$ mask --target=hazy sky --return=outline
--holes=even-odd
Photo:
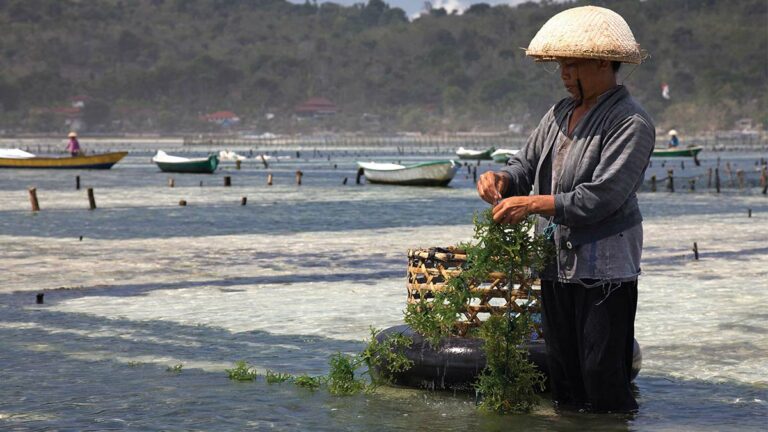
[[[486,3],[491,5],[506,4],[515,5],[529,0],[432,0],[431,2],[434,8],[444,7],[449,12],[455,9],[462,11],[473,4],[480,3]],[[422,9],[425,2],[424,0],[383,0],[392,7],[398,7],[404,10],[409,17],[417,16]],[[330,2],[348,6],[357,3],[366,3],[368,0],[334,0]],[[304,3],[304,0],[289,0],[295,3]],[[319,0],[320,3],[329,2],[326,0]]]

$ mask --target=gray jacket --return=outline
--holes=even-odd
[[[655,129],[649,116],[623,86],[618,86],[600,96],[597,103],[583,118],[573,132],[573,142],[560,173],[555,201],[554,223],[558,224],[558,237],[563,247],[569,249],[616,234],[641,222],[642,218],[635,193],[641,185],[655,143]],[[524,147],[501,170],[510,176],[510,186],[503,196],[551,194],[552,149],[560,129],[567,131],[566,116],[575,107],[575,99],[567,98],[557,103],[542,119]]]

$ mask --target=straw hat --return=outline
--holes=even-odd
[[[673,129],[668,132],[669,137],[670,136],[674,136],[677,135],[677,131]]]
[[[68,134],[68,137],[71,138],[77,137],[77,133],[73,131]]]
[[[584,6],[565,10],[555,15],[546,22],[534,37],[526,50],[526,55],[534,57],[538,61],[551,61],[557,58],[583,58],[607,60],[638,64],[647,56],[646,52],[639,47],[629,26],[621,16],[609,9],[592,6]]]

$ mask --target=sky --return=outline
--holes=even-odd
[[[444,7],[449,13],[453,10],[458,10],[461,12],[473,4],[480,3],[486,3],[492,5],[505,4],[514,5],[522,3],[530,0],[431,0],[430,2],[434,8]],[[413,17],[418,16],[423,9],[425,0],[383,0],[392,7],[398,7],[404,10],[409,17]],[[368,0],[332,0],[333,3],[349,6],[358,3],[366,3]],[[289,0],[295,3],[304,3],[304,0]],[[319,0],[320,3],[329,2],[326,0]]]

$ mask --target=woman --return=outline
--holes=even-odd
[[[81,149],[79,143],[77,139],[77,135],[75,132],[71,132],[68,134],[69,140],[67,148],[73,158],[81,154]]]

